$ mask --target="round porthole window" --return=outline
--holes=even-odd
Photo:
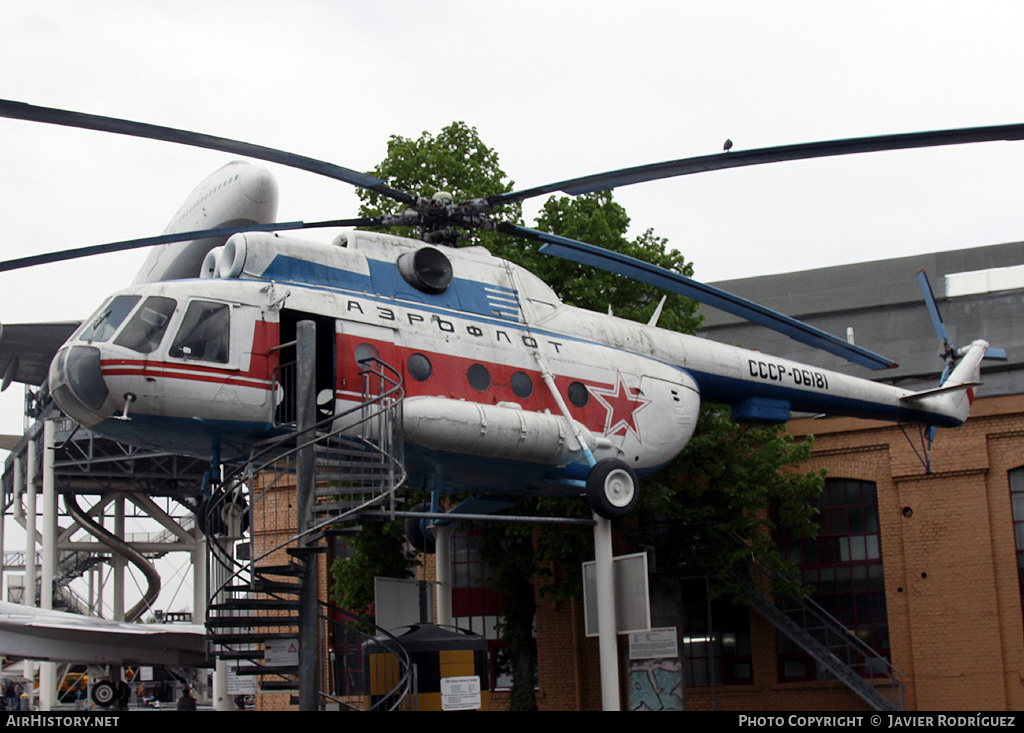
[[[379,352],[375,347],[369,344],[363,343],[357,346],[354,352],[355,361],[361,365],[365,362],[380,358],[379,357]]]
[[[533,388],[533,384],[529,375],[521,371],[517,371],[511,376],[510,385],[513,392],[518,398],[527,398],[532,394]]]
[[[585,407],[589,401],[589,393],[585,385],[579,381],[574,381],[569,385],[567,394],[570,403],[579,408]]]
[[[409,357],[407,364],[408,373],[416,380],[422,382],[428,380],[432,373],[432,365],[429,359],[422,354],[416,353]]]
[[[468,379],[471,386],[478,391],[484,391],[489,388],[491,381],[490,375],[486,367],[480,364],[473,364],[469,369],[467,373]]]

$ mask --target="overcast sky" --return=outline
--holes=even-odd
[[[414,137],[458,119],[476,127],[518,188],[636,164],[718,152],[728,137],[738,149],[856,136],[1024,122],[1024,98],[1018,86],[1024,63],[1024,4],[1016,2],[791,2],[694,2],[517,0],[513,2],[292,0],[288,2],[9,0],[0,5],[0,98],[191,129],[268,145],[367,171],[383,157],[390,134]],[[622,188],[615,195],[631,215],[636,234],[650,227],[695,263],[697,278],[710,281],[1019,240],[1024,232],[1024,141],[829,159],[704,174]],[[0,120],[0,206],[3,258],[159,233],[196,183],[231,158],[218,153],[11,120]],[[87,317],[109,291],[129,284],[144,254],[132,253],[0,275],[0,323]],[[354,215],[358,200],[347,185],[271,166],[281,186],[281,220],[345,217]],[[15,385],[0,400],[0,433],[20,427],[21,390]]]
[[[1024,4],[1013,2],[744,2],[556,1],[518,0],[514,2],[293,0],[289,2],[37,0],[0,4],[0,97],[206,132],[296,152],[366,171],[383,158],[390,134],[414,137],[460,120],[476,127],[518,189],[626,166],[719,152],[726,138],[745,148],[889,133],[1024,122],[1024,97],[1017,88],[1024,65]],[[635,234],[651,228],[694,263],[698,279],[713,281],[1018,240],[1024,231],[1024,141],[853,156],[716,172],[620,188],[615,194],[632,218]],[[0,118],[0,259],[159,233],[195,185],[232,156],[145,140]],[[129,284],[145,254],[136,252],[0,275],[0,324],[85,318],[111,290]],[[280,184],[282,220],[314,220],[353,216],[359,203],[348,184],[270,165]],[[10,403],[20,413],[21,390],[15,385],[0,398],[0,432],[10,432]],[[307,236],[327,241],[334,233],[321,230]],[[525,207],[531,225],[539,199]]]

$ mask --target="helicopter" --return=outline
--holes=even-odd
[[[636,508],[641,480],[672,462],[693,436],[701,403],[728,404],[738,422],[785,423],[792,413],[834,414],[919,424],[928,428],[960,426],[968,417],[983,358],[1000,356],[985,340],[946,349],[947,371],[936,388],[915,391],[657,327],[656,316],[647,324],[568,306],[540,277],[477,246],[458,246],[459,232],[485,228],[539,243],[541,252],[617,273],[701,301],[873,370],[894,366],[890,359],[684,275],[592,245],[491,217],[499,206],[560,191],[572,195],[701,172],[803,159],[919,147],[1022,139],[1024,124],[881,136],[721,153],[630,168],[460,202],[443,193],[428,198],[398,190],[379,178],[311,158],[234,140],[143,123],[0,100],[0,116],[189,145],[293,167],[382,194],[406,207],[399,214],[315,222],[275,222],[276,196],[264,170],[247,163],[230,163],[203,183],[163,235],[49,253],[0,263],[0,272],[113,251],[159,246],[131,286],[111,294],[90,318],[45,342],[37,340],[33,357],[12,353],[25,338],[0,341],[0,368],[4,381],[45,382],[61,411],[95,433],[123,442],[222,461],[244,461],[252,446],[279,431],[281,353],[302,320],[316,323],[316,386],[320,416],[339,414],[359,402],[358,375],[368,359],[378,359],[400,373],[407,482],[485,496],[584,495],[597,516],[615,520]],[[327,227],[347,229],[330,244],[308,240],[290,232]],[[408,238],[360,228],[418,227],[420,238]],[[220,192],[222,205],[212,206],[212,191]]]

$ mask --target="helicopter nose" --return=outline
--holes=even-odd
[[[51,393],[56,403],[67,415],[86,427],[90,427],[104,420],[108,415],[101,411],[107,401],[109,394],[100,366],[101,356],[99,349],[91,346],[74,345],[60,350],[50,366],[49,379]]]

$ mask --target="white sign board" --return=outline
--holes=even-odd
[[[264,643],[264,658],[266,666],[284,666],[293,667],[298,666],[299,660],[299,642],[298,638],[283,638],[285,639],[269,640]]]
[[[482,704],[480,677],[474,676],[463,676],[461,677],[449,677],[441,679],[441,698],[442,710],[446,711],[453,710],[479,710]]]
[[[239,675],[235,673],[233,669],[229,667],[227,671],[227,683],[226,681],[227,694],[231,696],[242,695],[253,695],[257,694],[256,679],[255,675]]]
[[[433,623],[433,585],[414,580],[377,577],[374,580],[375,595],[376,623],[383,628],[390,630],[400,629],[423,622]]]
[[[615,557],[613,561],[615,592],[616,633],[622,634],[639,631],[647,631],[651,628],[647,559],[646,552]],[[583,563],[585,630],[588,637],[599,636],[598,606],[596,580],[596,562]]]
[[[679,657],[678,640],[676,627],[668,627],[633,633],[629,634],[629,656],[630,660],[647,659],[674,659]]]

